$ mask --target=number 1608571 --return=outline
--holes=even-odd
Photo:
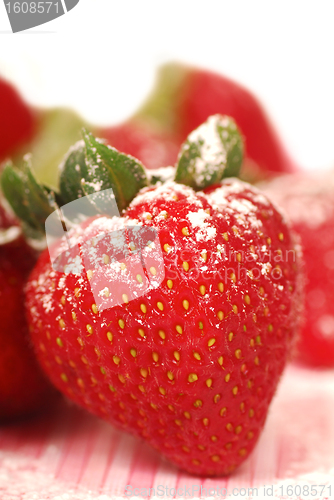
[[[54,2],[50,1],[26,2],[18,2],[18,1],[6,3],[6,7],[9,14],[11,13],[20,14],[18,13],[29,14],[38,14],[49,13],[53,7],[58,15],[59,9],[59,0]]]

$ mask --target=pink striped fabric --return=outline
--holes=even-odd
[[[264,432],[256,449],[246,462],[229,478],[212,479],[193,477],[181,472],[162,459],[157,453],[144,443],[129,435],[123,433],[66,402],[62,402],[52,414],[23,423],[0,427],[0,500],[107,500],[135,496],[141,498],[177,498],[222,497],[225,493],[232,498],[298,498],[313,499],[334,497],[334,371],[316,371],[290,365],[285,373],[270,411]]]

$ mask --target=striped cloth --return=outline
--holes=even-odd
[[[230,478],[212,479],[193,477],[181,472],[162,459],[156,452],[139,440],[118,430],[66,402],[62,402],[52,414],[19,424],[0,427],[0,500],[106,500],[124,498],[131,494],[141,498],[161,499],[174,498],[176,489],[178,498],[205,497],[221,498],[226,492],[231,498],[255,498],[264,499],[287,497],[287,486],[291,498],[300,498],[313,499],[334,497],[334,370],[316,371],[291,365],[286,370],[270,410],[265,429],[255,450],[245,463]],[[313,489],[314,497],[310,493],[311,484],[317,487]],[[326,486],[321,493],[321,484]]]

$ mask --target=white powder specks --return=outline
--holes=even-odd
[[[258,215],[258,204],[263,202],[264,207],[268,207],[269,204],[266,198],[253,188],[250,190],[249,185],[237,179],[227,179],[221,183],[221,187],[210,193],[208,197],[214,209],[222,210],[235,216],[239,224],[245,228],[250,227],[254,229],[260,229],[263,225],[261,220]]]
[[[143,188],[130,204],[130,208],[145,203],[149,203],[163,199],[166,201],[176,201],[176,197],[179,195],[186,197],[189,203],[193,203],[197,206],[202,206],[202,202],[192,188],[181,184],[176,183],[173,181],[168,181],[163,184],[159,182],[153,187],[152,186]]]
[[[72,261],[68,261],[70,262],[68,264],[64,266],[64,270],[65,274],[69,274],[72,273],[78,275],[79,275],[83,272],[83,268],[81,259],[80,255],[76,255]]]
[[[203,227],[208,224],[205,221],[208,219],[210,219],[210,215],[202,209],[198,210],[200,211],[194,212],[188,212],[187,217],[190,221],[193,227]]]
[[[175,175],[175,167],[171,166],[167,166],[169,167],[162,167],[154,169],[147,170],[147,172],[146,172],[149,182],[151,182],[151,179],[154,177],[158,178],[163,182],[169,181],[173,179]]]
[[[270,273],[272,269],[272,265],[268,262],[266,263],[260,263],[261,269],[261,273],[262,275],[266,275]]]
[[[196,212],[188,212],[187,216],[192,226],[196,231],[195,233],[197,241],[207,241],[215,237],[217,233],[216,228],[208,223],[208,219],[210,219],[210,215],[202,209],[201,209]]]

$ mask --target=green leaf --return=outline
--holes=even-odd
[[[33,214],[37,227],[43,234],[45,231],[45,220],[55,209],[55,200],[52,192],[48,192],[36,179],[33,173],[29,162],[27,162],[25,166],[24,174],[26,177],[26,181],[25,194],[29,213]]]
[[[32,171],[30,164],[30,158],[25,157],[23,169],[21,171],[11,164],[7,164],[2,172],[1,181],[1,186],[4,194],[18,218],[22,221],[24,230],[29,236],[34,235],[34,237],[44,237],[45,231],[45,220],[55,209],[55,199],[52,191],[48,191],[45,187],[38,183]]]
[[[144,167],[139,160],[125,154],[121,153],[115,149],[100,142],[90,133],[84,131],[83,136],[86,148],[86,157],[87,173],[82,184],[82,188],[86,194],[93,194],[108,189],[112,188],[115,196],[117,205],[120,212],[126,208],[141,188],[147,186],[148,182]]]
[[[1,175],[1,187],[4,195],[11,206],[14,212],[19,219],[27,221],[27,202],[25,196],[25,190],[24,177],[23,173],[19,170],[11,163],[7,163],[4,168]],[[32,220],[28,222],[32,225],[36,223]]]
[[[243,160],[244,150],[244,141],[242,137],[241,132],[238,128],[234,120],[229,117],[225,117],[224,126],[218,125],[218,129],[221,140],[227,152],[227,158],[226,167],[223,173],[223,178],[230,177],[238,177],[239,175]]]
[[[85,194],[82,188],[82,179],[88,178],[88,169],[86,163],[86,150],[84,141],[81,140],[74,145],[69,150],[60,166],[59,189],[60,187],[61,198],[65,204],[75,200],[85,195]]]
[[[220,115],[213,115],[203,124],[190,134],[185,142],[181,147],[176,170],[175,181],[181,183],[191,186],[196,190],[203,189],[213,184],[220,182],[223,177],[238,176],[241,167],[243,155],[243,142],[241,134],[232,118]]]

